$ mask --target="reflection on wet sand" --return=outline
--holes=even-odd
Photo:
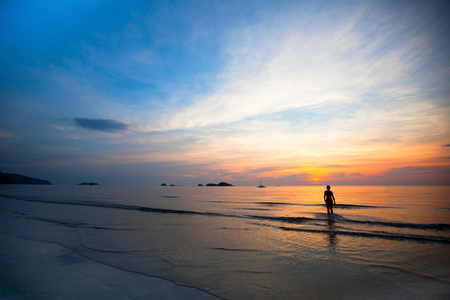
[[[336,245],[338,244],[339,240],[339,239],[335,230],[335,221],[333,217],[329,217],[327,220],[328,226],[328,235],[326,238],[331,251],[336,251]]]

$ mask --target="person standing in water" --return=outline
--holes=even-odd
[[[330,189],[330,187],[331,186],[327,185],[327,189],[324,193],[324,199],[326,204],[328,217],[329,216],[332,214],[333,214],[333,203],[334,205],[336,204],[335,199],[333,193]]]

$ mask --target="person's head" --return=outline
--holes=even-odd
[[[330,186],[328,185],[326,186],[327,190],[330,190]]]

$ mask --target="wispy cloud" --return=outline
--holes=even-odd
[[[126,124],[119,121],[106,119],[95,119],[79,118],[75,118],[74,121],[77,126],[88,130],[99,131],[111,133],[125,131],[130,127]]]
[[[332,16],[329,12],[300,22],[305,15],[286,17],[284,21],[263,23],[230,33],[226,52],[229,62],[228,66],[217,77],[213,91],[205,95],[193,95],[189,105],[173,109],[170,115],[164,115],[165,121],[162,130],[179,129],[188,129],[240,121],[250,118],[295,109],[300,109],[322,105],[347,104],[376,101],[380,103],[412,95],[418,92],[417,84],[408,80],[423,63],[424,44],[427,42],[426,35],[420,35],[403,43],[393,42],[396,36],[401,36],[406,29],[402,27],[368,34],[366,28],[377,25],[372,22],[365,21],[367,11],[359,9],[349,13],[338,21],[329,22]]]

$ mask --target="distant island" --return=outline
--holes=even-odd
[[[207,186],[232,186],[234,185],[225,182],[221,182],[217,184],[213,183],[209,183],[205,185]]]
[[[83,182],[77,185],[91,185],[89,186],[100,185],[98,183],[94,182]]]
[[[18,174],[6,173],[4,173],[0,172],[0,184],[20,184],[41,185],[51,185],[53,184],[49,181],[40,179],[33,178]]]

